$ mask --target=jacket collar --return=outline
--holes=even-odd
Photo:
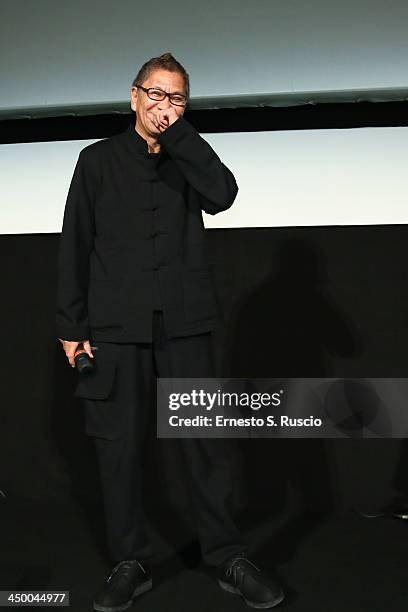
[[[158,159],[162,150],[162,146],[159,154],[155,154],[149,153],[148,148],[148,144],[146,140],[136,131],[133,122],[128,127],[123,133],[124,138],[128,144],[135,152],[145,156],[150,159]]]

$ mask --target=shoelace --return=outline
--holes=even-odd
[[[130,561],[123,561],[116,565],[113,569],[108,578],[106,582],[110,582],[117,572],[122,571],[120,572],[125,572],[129,569],[136,563],[137,563],[140,568],[143,572],[144,573],[146,573],[146,570],[145,570],[140,562],[136,560]]]
[[[242,567],[239,562],[243,561],[251,566],[258,572],[260,572],[260,570],[257,566],[244,556],[239,556],[234,558],[225,573],[229,577],[232,573],[234,578],[234,582],[237,583],[237,578],[238,570],[243,568]]]

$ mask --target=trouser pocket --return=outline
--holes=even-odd
[[[92,361],[94,368],[90,374],[78,374],[78,381],[73,396],[82,399],[85,411],[85,431],[88,435],[100,437],[107,439],[116,439],[121,436],[122,426],[122,421],[115,398],[116,392],[116,383],[118,367],[118,359],[114,344],[100,343],[94,353],[94,357]]]

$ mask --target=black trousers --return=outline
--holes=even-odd
[[[161,311],[155,311],[153,317],[153,343],[111,343],[96,341],[95,359],[116,361],[115,383],[108,399],[84,399],[87,424],[87,433],[94,436],[103,494],[108,547],[114,563],[126,559],[137,558],[141,560],[150,558],[153,553],[147,534],[142,505],[143,477],[142,461],[145,436],[155,407],[151,400],[155,395],[151,393],[154,377],[211,377],[215,376],[210,332],[188,337],[170,339],[166,338]],[[233,553],[247,550],[247,546],[235,525],[228,507],[233,485],[230,468],[232,457],[228,439],[181,438],[177,439],[160,439],[161,443],[178,445],[183,461],[183,473],[179,475],[188,485],[192,506],[192,512],[204,562],[215,567]]]

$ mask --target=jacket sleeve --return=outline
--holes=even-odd
[[[57,304],[56,325],[58,339],[80,341],[89,339],[89,328],[87,308],[87,298],[89,278],[89,259],[93,244],[95,230],[94,215],[95,189],[95,177],[91,173],[89,166],[85,161],[86,157],[82,150],[76,164],[67,196],[59,245],[57,276]]]
[[[228,209],[233,203],[238,192],[238,187],[234,175],[223,163],[207,141],[203,139],[195,129],[185,118],[181,116],[158,137],[159,144],[163,145],[167,152],[177,165],[187,181],[200,195],[201,208],[207,213],[213,215]]]

